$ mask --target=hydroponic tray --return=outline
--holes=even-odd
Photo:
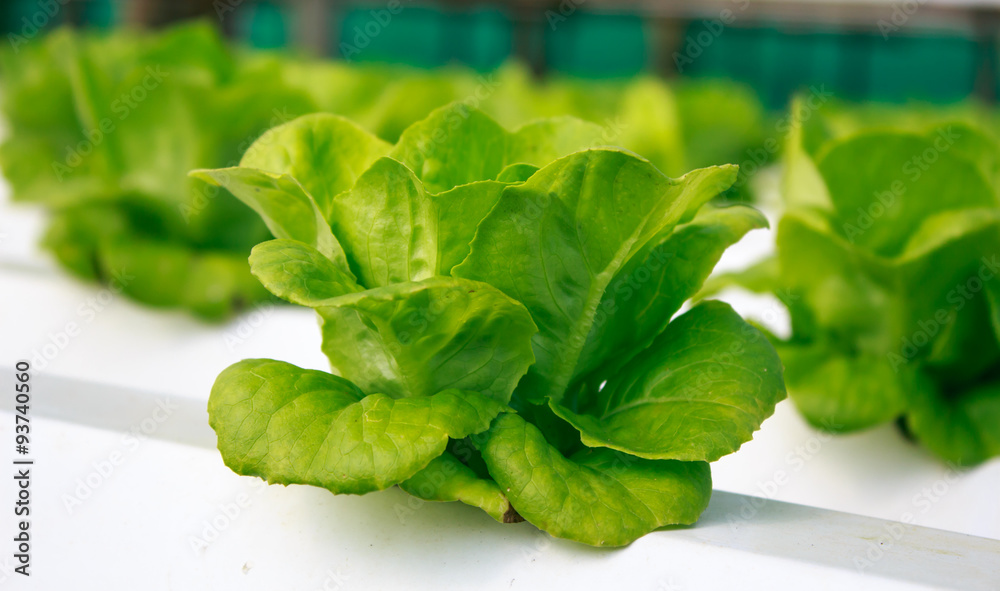
[[[774,501],[759,503],[743,495],[716,491],[708,510],[696,526],[656,532],[621,550],[599,550],[552,538],[527,524],[499,525],[475,509],[414,501],[397,489],[362,497],[336,497],[318,488],[265,486],[227,471],[215,450],[202,401],[39,374],[34,377],[35,468],[32,578],[25,580],[11,573],[10,552],[0,559],[0,577],[22,589],[100,589],[139,586],[144,589],[466,589],[613,588],[662,590],[712,588],[770,589],[807,583],[811,589],[907,589],[934,588],[995,589],[1000,579],[1000,541]],[[9,425],[13,417],[6,402],[0,420]],[[0,381],[12,383],[12,372],[2,371]],[[745,506],[757,507],[751,516]]]

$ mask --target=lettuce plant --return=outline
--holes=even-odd
[[[970,466],[1000,454],[1000,343],[1000,214],[997,140],[971,109],[945,113],[900,111],[889,117],[882,109],[855,109],[839,105],[813,115],[792,130],[786,158],[784,197],[789,207],[778,227],[776,257],[736,278],[747,286],[776,293],[789,308],[792,324],[791,338],[778,344],[791,398],[810,423],[832,431],[849,432],[896,420],[927,449],[946,461]]]
[[[123,271],[134,278],[123,285],[125,294],[151,305],[185,308],[204,318],[218,319],[271,296],[246,272],[245,257],[252,245],[269,237],[266,228],[252,211],[219,190],[185,174],[194,167],[235,165],[248,145],[268,127],[316,109],[313,99],[303,91],[280,82],[281,62],[268,56],[238,54],[230,49],[211,26],[194,23],[152,35],[122,31],[109,35],[83,34],[64,28],[28,44],[0,52],[4,89],[2,101],[10,132],[0,148],[0,161],[15,200],[40,204],[49,210],[52,218],[42,242],[65,268],[84,279],[103,280]]]
[[[266,132],[235,168],[194,171],[196,177],[222,185],[259,213],[277,238],[255,246],[250,257],[251,271],[273,295],[317,311],[332,374],[269,359],[244,360],[223,371],[212,388],[208,413],[225,463],[236,472],[283,484],[311,484],[338,493],[362,494],[395,486],[426,500],[457,501],[479,507],[499,522],[528,521],[553,535],[594,545],[621,546],[661,526],[693,523],[707,505],[711,491],[710,462],[741,447],[784,396],[781,365],[769,341],[721,302],[704,302],[672,318],[699,288],[726,247],[767,221],[752,208],[704,205],[733,182],[736,166],[706,167],[672,180],[636,154],[602,146],[602,127],[570,118],[543,119],[509,132],[478,110],[456,103],[407,128],[393,146],[335,115],[308,115]]]

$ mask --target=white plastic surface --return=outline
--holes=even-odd
[[[272,357],[319,370],[325,367],[313,312],[288,306],[261,309],[223,325],[205,325],[180,312],[149,310],[112,293],[67,277],[32,245],[42,223],[37,212],[0,204],[0,376],[6,385],[15,360],[35,357],[36,381],[50,384],[62,401],[63,417],[37,419],[37,569],[48,577],[39,589],[90,588],[199,589],[203,588],[314,589],[384,589],[406,584],[409,588],[588,588],[627,584],[639,589],[736,588],[803,588],[794,582],[809,581],[808,588],[909,588],[915,581],[934,582],[948,572],[955,587],[1000,580],[947,569],[972,559],[956,549],[963,538],[916,528],[890,543],[900,555],[874,562],[879,567],[860,573],[851,564],[891,532],[889,523],[857,517],[863,515],[1000,540],[1000,460],[958,475],[900,437],[891,426],[836,439],[811,429],[785,401],[750,444],[713,465],[715,489],[850,513],[832,513],[719,493],[697,528],[656,533],[619,552],[598,551],[552,540],[526,525],[501,527],[468,507],[423,504],[408,514],[408,497],[395,490],[359,498],[337,497],[306,487],[261,489],[227,471],[212,444],[202,413],[211,384],[221,368],[245,357]],[[141,424],[163,395],[187,402],[156,435],[132,450],[122,442],[129,425]],[[113,451],[124,453],[125,461],[71,514],[64,500]],[[193,551],[189,542],[244,492],[250,502],[205,550]],[[731,293],[726,297],[742,313],[759,318],[781,331],[782,309],[772,300]],[[727,254],[719,268],[737,268],[769,251],[771,233],[759,230]],[[127,394],[121,404],[100,403],[72,380],[122,387]],[[976,539],[971,545],[995,555],[1000,566],[1000,546]],[[908,556],[901,573],[888,569],[885,579],[871,575]],[[11,416],[0,412],[0,440],[10,433]],[[82,418],[97,406],[104,421]],[[5,491],[0,507],[11,502]],[[329,576],[341,572],[339,584]]]
[[[35,390],[32,495],[33,575],[29,580],[12,573],[9,554],[0,557],[0,584],[20,589],[391,589],[719,589],[910,589],[931,588],[994,589],[1000,581],[1000,542],[953,533],[719,492],[696,527],[654,532],[622,550],[595,549],[551,538],[527,524],[499,525],[477,510],[457,504],[422,503],[395,489],[361,497],[335,496],[311,486],[265,487],[257,480],[231,474],[211,447],[213,438],[201,402],[39,375],[32,380]],[[0,529],[11,532],[13,518],[4,511]],[[0,410],[0,424],[10,425],[12,414]],[[11,383],[12,373],[0,371],[0,382]],[[0,502],[13,502],[8,492]]]

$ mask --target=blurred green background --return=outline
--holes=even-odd
[[[125,23],[162,24],[199,15],[218,20],[229,36],[257,48],[300,47],[313,53],[338,56],[354,61],[376,61],[431,67],[457,62],[488,71],[514,56],[526,62],[539,74],[552,71],[593,78],[616,78],[650,70],[665,76],[729,78],[752,85],[769,108],[783,108],[792,93],[820,81],[844,98],[896,102],[913,99],[947,104],[973,95],[991,103],[997,94],[997,16],[994,10],[973,4],[906,1],[844,4],[833,2],[789,2],[734,0],[711,3],[645,1],[618,3],[584,0],[496,2],[425,2],[403,0],[366,3],[328,1],[184,0],[173,2],[94,0],[12,0],[2,3],[1,24],[6,35],[21,35],[67,22],[101,29]],[[393,26],[385,26],[387,14]]]

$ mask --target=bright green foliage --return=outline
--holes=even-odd
[[[317,485],[338,493],[360,494],[383,489],[413,476],[444,452],[449,438],[460,438],[486,430],[503,407],[479,393],[450,389],[428,396],[395,399],[384,394],[366,395],[348,381],[328,373],[302,369],[287,363],[269,360],[244,360],[223,371],[213,387],[209,408],[212,427],[219,433],[219,448],[228,466],[240,473],[264,477],[271,483]]]
[[[43,243],[67,269],[84,278],[103,280],[120,273],[134,276],[124,293],[151,305],[185,308],[206,319],[220,319],[270,296],[248,275],[244,261],[250,246],[268,237],[268,230],[252,211],[205,182],[186,176],[190,168],[235,165],[244,149],[260,134],[282,121],[317,109],[314,100],[305,91],[280,82],[281,61],[267,56],[233,54],[210,25],[194,23],[156,34],[117,33],[107,36],[81,34],[65,29],[0,54],[3,76],[3,107],[10,130],[0,150],[0,161],[16,200],[37,202],[52,209],[54,218]]]
[[[556,77],[537,84],[526,69],[516,64],[508,64],[494,73],[479,79],[455,99],[486,96],[476,105],[505,125],[512,126],[537,118],[570,115],[599,124],[602,129],[600,145],[620,146],[640,154],[667,175],[678,176],[689,170],[723,163],[764,165],[775,155],[762,147],[768,140],[768,119],[759,100],[748,88],[727,80],[686,81],[672,87],[653,77],[643,76],[625,81],[588,81]],[[751,196],[746,186],[739,186],[735,194],[744,197]]]
[[[711,477],[708,463],[642,459],[605,449],[585,449],[567,458],[549,444],[539,429],[516,415],[505,414],[494,422],[482,446],[483,457],[492,475],[524,518],[553,535],[597,546],[622,546],[661,526],[694,523],[707,506],[711,491]]]
[[[781,364],[774,350],[763,335],[745,324],[729,306],[720,302],[704,302],[678,317],[642,352],[615,372],[597,373],[567,396],[554,410],[579,429],[586,445],[609,447],[649,459],[703,460],[713,461],[729,453],[751,439],[764,417],[771,415],[783,391]]]
[[[678,175],[692,166],[746,160],[748,148],[761,140],[763,120],[757,100],[737,85],[718,82],[673,88],[653,77],[615,83],[558,79],[539,84],[514,63],[483,76],[459,67],[427,72],[377,65],[362,66],[229,48],[209,23],[194,23],[157,33],[119,31],[102,35],[63,30],[0,52],[3,91],[0,103],[10,130],[0,149],[0,163],[18,201],[38,203],[52,210],[53,222],[42,243],[62,265],[79,277],[102,281],[127,271],[136,277],[125,293],[150,305],[185,308],[206,319],[219,320],[268,297],[247,274],[243,261],[253,246],[271,235],[304,241],[337,258],[323,231],[311,217],[289,207],[282,215],[271,209],[276,195],[295,193],[294,181],[310,193],[322,218],[345,219],[331,214],[334,197],[348,188],[398,141],[391,156],[419,177],[423,190],[478,211],[455,213],[482,217],[502,188],[474,200],[443,195],[472,181],[523,182],[534,163],[546,164],[553,153],[565,154],[582,147],[621,146],[644,155],[667,174]],[[439,107],[457,101],[491,114],[514,127],[532,121],[510,137],[496,123],[468,110],[440,114],[450,125],[430,119],[413,126]],[[468,145],[452,133],[498,137],[498,143],[484,146],[474,167],[464,151]],[[468,242],[455,241],[439,254],[442,274],[465,258]],[[237,192],[263,219],[218,188],[220,184]],[[184,260],[197,270],[193,280],[176,276]],[[339,153],[333,161],[311,161],[299,149],[314,154]],[[312,124],[278,125],[304,114],[315,113]],[[243,184],[220,181],[220,174],[241,175]],[[196,168],[225,169],[191,177],[185,173]],[[333,113],[351,118],[335,125],[328,124]],[[257,153],[243,154],[256,138]],[[299,193],[300,207],[314,207]],[[459,153],[447,153],[447,146],[461,146]],[[277,145],[290,147],[288,152],[266,148]],[[428,137],[427,129],[437,130],[441,137]]]
[[[258,211],[279,238],[256,245],[250,258],[252,272],[274,296],[316,309],[334,376],[261,359],[241,362],[222,372],[211,395],[210,414],[226,463],[238,473],[261,476],[272,482],[314,484],[338,492],[358,493],[396,485],[425,500],[461,502],[479,507],[499,522],[529,521],[554,535],[594,545],[620,546],[665,525],[693,523],[708,504],[712,485],[707,462],[740,448],[784,395],[781,364],[768,341],[723,303],[705,302],[670,322],[687,299],[698,291],[724,250],[766,220],[749,207],[718,208],[704,204],[731,186],[737,171],[732,165],[701,169],[671,180],[648,161],[617,148],[593,148],[597,126],[570,118],[545,119],[508,131],[480,111],[454,103],[403,130],[397,143],[388,147],[339,116],[306,116],[264,135],[238,167],[194,173],[222,185]]]
[[[607,360],[602,355],[581,359],[588,334],[596,324],[598,308],[617,272],[657,234],[673,228],[689,211],[697,208],[727,187],[735,177],[735,169],[727,167],[698,170],[676,181],[664,177],[649,165],[624,152],[599,150],[578,152],[545,167],[522,184],[506,190],[497,206],[483,221],[473,241],[469,257],[455,269],[453,274],[490,283],[525,304],[540,327],[535,343],[539,358],[522,385],[526,399],[536,403],[547,398],[559,399],[578,374]],[[605,322],[619,321],[617,314],[610,314]],[[621,330],[627,330],[628,318],[622,317]]]
[[[510,523],[524,521],[514,509],[496,482],[488,478],[479,478],[474,471],[449,452],[444,452],[414,476],[409,479],[399,483],[401,489],[421,499],[433,501],[459,501],[482,509],[497,521],[503,523]]]
[[[790,340],[779,345],[790,395],[806,418],[816,426],[839,432],[858,430],[902,418],[918,441],[943,460],[968,466],[1000,454],[997,427],[1000,423],[1000,343],[998,337],[1000,262],[1000,186],[996,172],[1000,149],[990,118],[973,108],[952,110],[855,108],[837,104],[814,114],[792,131],[787,152],[784,193],[789,208],[779,225],[776,257],[736,279],[758,290],[773,291],[788,305],[793,326]]]

